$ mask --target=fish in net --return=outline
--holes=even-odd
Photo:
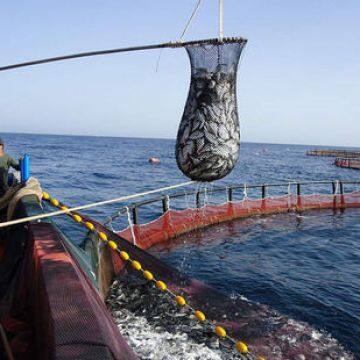
[[[192,180],[199,181],[211,181],[221,179],[231,172],[239,158],[240,140],[240,131],[237,105],[236,88],[237,68],[242,51],[246,43],[245,39],[232,38],[216,43],[196,43],[185,46],[191,62],[191,80],[189,92],[182,119],[178,131],[176,145],[176,158],[179,169]]]

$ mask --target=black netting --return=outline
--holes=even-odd
[[[202,181],[212,181],[225,177],[233,168],[239,156],[240,138],[240,132],[237,107],[236,88],[237,69],[240,56],[246,41],[240,40],[235,42],[212,44],[194,44],[186,47],[191,63],[191,79],[190,88],[183,116],[178,131],[176,146],[176,157],[179,168],[187,176],[193,180]]]

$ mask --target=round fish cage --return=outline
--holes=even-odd
[[[294,212],[300,214],[310,210],[330,210],[336,212],[343,212],[347,209],[360,207],[360,198],[359,183],[335,182],[307,183],[288,183],[269,185],[237,186],[214,188],[211,193],[222,193],[226,195],[226,202],[218,204],[207,204],[202,201],[206,196],[206,189],[197,190],[190,194],[193,199],[192,206],[182,210],[171,210],[171,205],[178,198],[185,195],[174,194],[134,204],[129,207],[133,215],[133,222],[130,227],[117,234],[144,250],[163,243],[166,250],[171,252],[172,242],[178,245],[177,237],[211,225],[243,218],[250,218],[257,215],[267,215]],[[199,308],[216,323],[225,328],[232,337],[244,340],[253,354],[270,358],[275,354],[280,359],[290,358],[321,359],[331,356],[342,356],[346,359],[354,359],[353,355],[334,339],[322,333],[317,340],[310,334],[318,334],[314,328],[303,322],[297,322],[288,317],[278,313],[264,305],[256,304],[242,298],[232,299],[215,289],[168,266],[160,267],[155,266],[155,274],[165,279],[172,291],[181,292],[195,308]],[[141,208],[157,203],[162,207],[163,215],[148,223],[140,224]],[[322,192],[309,194],[307,190],[312,185],[322,185]],[[283,195],[269,196],[269,193],[279,188],[283,188]],[[145,292],[136,293],[150,301],[151,297]],[[132,285],[119,286],[127,294]],[[291,346],[283,339],[291,338],[297,346]],[[259,193],[257,197],[248,197],[249,190]],[[161,315],[154,311],[151,315],[156,318]],[[206,268],[206,263],[198,266]],[[133,270],[127,268],[127,274]],[[292,194],[290,188],[296,190]],[[324,191],[324,185],[329,191]],[[218,264],[221,268],[221,258]]]
[[[296,321],[264,305],[239,297],[233,297],[169,265],[146,250],[157,244],[176,242],[175,237],[218,223],[260,215],[294,212],[301,214],[308,210],[328,209],[334,212],[343,212],[347,209],[360,207],[360,182],[340,181],[324,181],[320,182],[296,182],[262,185],[239,185],[211,188],[211,195],[206,188],[189,191],[185,193],[173,193],[128,205],[109,218],[106,224],[101,224],[81,214],[68,212],[68,218],[79,225],[91,240],[99,252],[92,273],[96,276],[97,284],[116,322],[125,332],[127,341],[132,341],[127,330],[130,326],[146,338],[154,336],[160,348],[175,352],[173,341],[162,344],[158,341],[166,338],[170,332],[176,335],[178,346],[184,348],[182,341],[186,341],[186,351],[197,348],[199,344],[205,344],[208,349],[216,349],[218,357],[220,351],[222,359],[259,359],[263,358],[294,359],[316,359],[333,358],[356,359],[338,341],[326,334],[320,333],[307,323]],[[146,206],[150,206],[153,214],[156,203],[162,210],[162,215],[145,224],[139,221]],[[129,227],[122,231],[115,231],[116,221],[123,215],[129,220]],[[209,198],[215,194],[225,196],[226,202],[210,203]],[[47,201],[53,206],[61,208],[65,205],[48,197]],[[180,210],[175,203],[180,199],[185,200],[186,206]],[[207,264],[202,262],[200,270],[206,271]],[[314,186],[320,186],[319,191],[308,191]],[[221,268],[223,262],[220,258],[217,269]],[[209,354],[208,359],[216,358]]]

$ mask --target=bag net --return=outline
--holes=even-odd
[[[231,172],[235,165],[239,155],[240,139],[240,132],[237,107],[236,90],[237,69],[241,53],[246,43],[245,39],[233,39],[223,43],[211,44],[207,43],[193,44],[185,46],[191,62],[191,80],[189,92],[182,119],[178,131],[176,145],[176,158],[179,169],[187,176],[193,180],[200,181],[213,181],[224,177]]]

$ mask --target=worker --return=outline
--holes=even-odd
[[[19,171],[20,169],[20,165],[18,161],[12,158],[12,157],[5,153],[5,146],[4,142],[0,137],[0,197],[4,196],[4,195],[9,188],[8,183],[9,168],[11,167]]]

